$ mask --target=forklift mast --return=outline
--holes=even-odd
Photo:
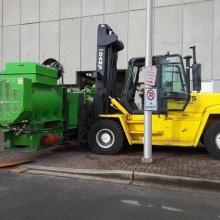
[[[98,26],[97,45],[97,50],[96,73],[96,77],[95,81],[96,91],[94,97],[94,120],[98,120],[99,114],[107,114],[112,113],[112,109],[110,107],[110,101],[109,97],[115,97],[116,84],[117,80],[117,66],[118,52],[124,48],[124,46],[122,42],[118,40],[118,37],[113,31],[107,24],[101,24]]]

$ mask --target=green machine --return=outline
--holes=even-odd
[[[63,72],[62,66],[60,66],[58,62],[53,60],[49,65],[43,65],[31,62],[17,63],[10,63],[6,64],[6,68],[0,73],[0,127],[4,134],[5,140],[10,140],[10,147],[26,146],[30,150],[35,150],[45,146],[49,146],[68,139],[68,132],[74,130],[78,125],[78,101],[80,93],[71,89],[68,89],[57,83]]]

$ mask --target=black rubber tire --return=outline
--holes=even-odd
[[[217,145],[215,139],[217,134],[220,134],[220,121],[217,121],[210,125],[207,129],[204,136],[204,143],[206,148],[210,155],[211,155],[217,158],[218,159],[220,159],[220,150]]]
[[[117,122],[110,120],[100,120],[92,125],[89,131],[88,137],[89,147],[94,153],[106,155],[114,155],[119,153],[123,146],[124,140],[124,134],[121,127]],[[97,137],[99,137],[99,132],[100,132],[104,129],[106,129],[112,132],[110,133],[114,135],[114,140],[111,145],[110,147],[106,148],[101,147],[99,143],[97,141]]]

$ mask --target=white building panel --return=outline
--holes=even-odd
[[[4,25],[3,24],[3,19],[2,21],[3,15],[3,10],[2,6],[3,0],[0,0],[0,26]]]
[[[129,0],[129,10],[133,10],[144,9],[146,6],[146,0]]]
[[[127,12],[125,13],[121,13],[106,15],[104,19],[106,24],[110,25],[110,26],[118,36],[120,41],[121,40],[124,44],[124,49],[121,51],[119,51],[118,64],[118,68],[121,69],[127,68],[127,63],[128,59],[127,52],[128,32],[128,14]]]
[[[41,62],[48,58],[54,58],[59,60],[59,21],[53,21],[51,22],[45,22],[40,24],[40,62]]]
[[[81,45],[81,70],[85,71],[90,70],[95,70],[96,64],[96,59],[97,39],[97,30],[98,24],[102,24],[103,22],[103,16],[93,16],[91,17],[86,17],[82,18],[82,26]]]
[[[59,19],[59,0],[40,0],[40,21],[46,21],[55,20]]]
[[[0,33],[0,39],[3,35],[3,42],[1,54],[3,62],[7,61],[27,60],[39,60],[40,62],[49,57],[53,57],[61,60],[66,71],[65,83],[75,83],[75,79],[71,74],[80,71],[95,70],[96,61],[97,29],[98,24],[105,23],[109,24],[118,35],[125,45],[125,49],[119,53],[118,68],[126,68],[128,59],[132,57],[141,56],[145,56],[146,4],[146,0],[0,0],[0,28],[3,24],[3,34]],[[163,54],[169,51],[172,53],[181,53],[182,55],[193,54],[188,48],[193,45],[197,45],[197,55],[198,61],[202,63],[202,78],[205,82],[220,80],[220,64],[219,60],[220,42],[220,0],[155,0],[155,15],[154,54]],[[220,84],[216,81],[213,85],[213,91]],[[21,22],[22,26],[18,26]]]
[[[128,9],[128,0],[104,0],[105,2],[105,12],[106,14],[109,13],[121,12],[129,10]]]
[[[20,26],[18,25],[16,26],[12,26],[4,27],[3,30],[3,46],[2,50],[3,60],[3,66],[4,66],[6,62],[12,62],[19,61],[20,59]]]
[[[76,82],[76,72],[80,70],[80,19],[78,18],[76,19],[70,19],[61,21],[60,28],[61,33],[60,38],[60,60],[64,68],[65,73],[64,74],[64,83],[69,84],[75,84]]]
[[[60,0],[60,18],[63,19],[69,18],[80,17],[81,15],[81,4],[82,4],[81,0]]]
[[[155,0],[155,5],[156,7],[163,6],[169,6],[173,5],[182,4],[182,0],[166,0],[168,1],[164,0]]]
[[[213,75],[214,79],[220,79],[220,0],[214,0],[214,22],[213,29],[214,27],[213,34],[213,41],[214,39],[213,46]],[[220,92],[220,87],[219,90]]]
[[[212,79],[212,30],[213,32],[212,25],[212,1],[205,1],[203,2],[199,2],[191,4],[184,4],[184,14],[183,41],[183,54],[188,54],[192,53],[189,48],[191,46],[196,45],[197,49],[197,60],[202,63],[202,80]]]
[[[28,23],[39,22],[39,1],[41,0],[21,0],[21,23],[23,24]]]
[[[214,80],[213,83],[213,92],[217,92],[220,93],[220,80]]]
[[[35,23],[33,24],[22,25],[21,28],[21,60],[24,61],[31,61],[38,62],[39,60],[39,23]]]
[[[202,84],[201,88],[201,92],[213,92],[214,88],[213,90],[213,81],[203,81]]]
[[[155,22],[154,43],[154,54],[158,55],[163,54],[164,54],[168,51],[170,51],[170,53],[182,53],[182,5],[175,5],[177,6],[168,7],[164,7],[156,8],[155,11]]]
[[[183,3],[191,3],[198,2],[201,1],[199,2],[204,1],[210,1],[208,0],[183,0]]]
[[[128,59],[132,58],[133,57],[140,57],[145,56],[145,44],[146,38],[145,40],[146,21],[146,14],[145,10],[140,10],[142,11],[131,11],[129,14],[129,23],[128,42]]]
[[[103,14],[104,12],[104,0],[82,0],[82,16],[86,16],[93,15]]]
[[[13,25],[20,24],[20,0],[3,0],[3,25],[5,26],[9,25]]]

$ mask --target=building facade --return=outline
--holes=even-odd
[[[146,0],[0,0],[0,40],[0,44],[1,68],[4,68],[5,62],[16,61],[32,61],[41,62],[50,57],[60,60],[65,69],[64,83],[68,84],[72,84],[76,83],[76,72],[81,71],[90,71],[95,70],[96,54],[96,43],[97,27],[99,23],[108,23],[118,35],[123,42],[126,48],[119,54],[118,69],[126,69],[127,61],[132,57],[145,55],[145,46],[146,14],[145,10]],[[164,54],[168,51],[185,55],[191,53],[189,47],[193,45],[197,45],[197,53],[198,61],[202,63],[202,71],[203,89],[206,91],[216,91],[220,92],[220,55],[220,0],[155,0],[155,19],[154,42],[154,54]]]

